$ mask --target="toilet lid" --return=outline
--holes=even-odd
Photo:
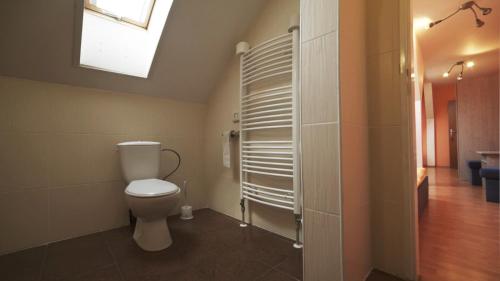
[[[169,195],[177,192],[180,189],[176,185],[170,182],[157,179],[146,179],[142,180],[136,180],[131,182],[127,187],[125,191],[126,194],[137,197],[153,197]]]

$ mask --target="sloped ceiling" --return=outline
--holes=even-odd
[[[486,23],[483,27],[477,28],[471,11],[463,11],[430,29],[417,31],[417,39],[419,43],[424,57],[425,75],[426,80],[435,83],[447,83],[454,80],[457,75],[457,69],[447,78],[443,78],[442,74],[447,71],[452,64],[460,60],[473,60],[476,64],[472,70],[466,69],[464,73],[465,78],[498,71],[499,67],[500,35],[500,0],[475,0],[480,6],[493,8],[493,12],[486,16],[478,15]],[[413,0],[413,13],[414,19],[428,17],[433,21],[443,18],[453,12],[463,3],[468,0]]]
[[[81,25],[82,0],[51,0],[45,1],[33,0],[5,1],[0,10],[0,75],[2,75],[116,91],[165,97],[198,102],[205,102],[234,52],[234,47],[264,6],[266,0],[175,0],[170,12],[148,79],[139,78],[83,68],[77,66]]]

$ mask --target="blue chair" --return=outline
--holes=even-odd
[[[481,177],[485,178],[486,186],[486,201],[499,203],[499,195],[500,191],[499,180],[500,169],[498,168],[482,168],[480,171],[480,175]]]
[[[467,161],[469,167],[471,171],[471,178],[470,180],[472,185],[478,186],[482,186],[481,177],[479,174],[479,170],[481,169],[481,161],[477,160],[469,160],[471,161]]]

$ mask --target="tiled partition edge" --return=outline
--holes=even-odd
[[[304,280],[308,281],[331,280],[342,280],[341,203],[340,177],[338,81],[338,34],[337,30],[338,22],[338,0],[302,0],[301,5],[301,104],[302,124],[302,164],[304,204]]]

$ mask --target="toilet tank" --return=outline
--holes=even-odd
[[[161,145],[159,142],[143,141],[133,141],[129,142],[124,142],[117,144],[120,155],[121,167],[123,176],[128,183],[135,180],[158,178],[160,166],[160,149]]]

